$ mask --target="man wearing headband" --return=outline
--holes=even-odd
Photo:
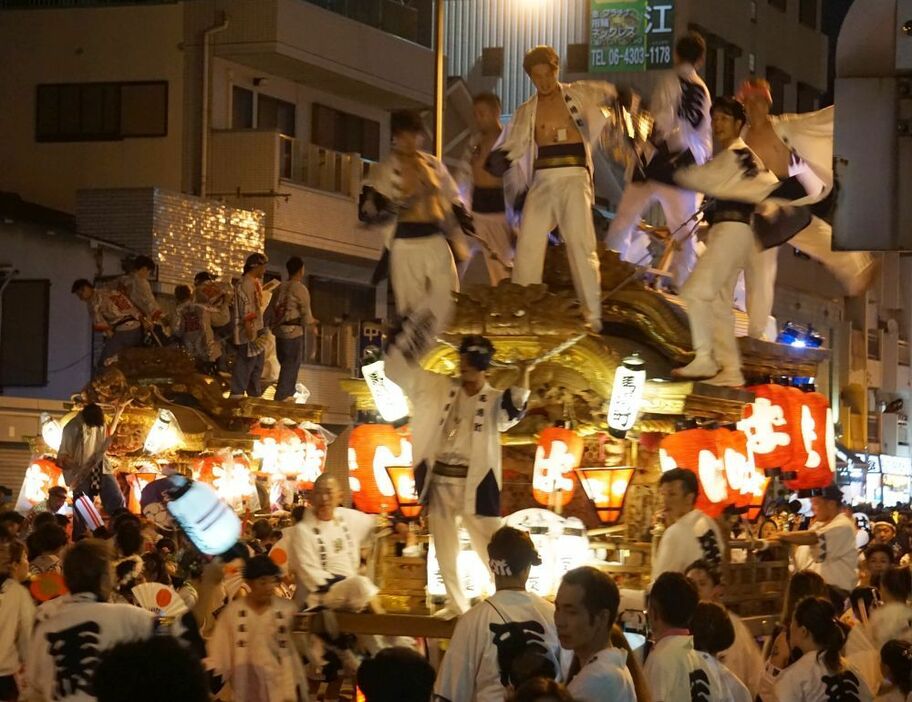
[[[486,372],[494,357],[494,347],[487,338],[477,335],[463,337],[459,350],[459,376],[458,380],[421,369],[419,358],[403,350],[394,333],[384,356],[387,376],[404,390],[413,407],[412,428],[416,491],[427,508],[429,527],[449,602],[440,616],[456,616],[468,610],[469,604],[459,576],[457,560],[460,549],[458,526],[460,522],[468,533],[474,549],[486,563],[486,549],[492,534],[501,526],[500,497],[502,481],[500,433],[506,431],[521,419],[529,394],[529,366],[521,366],[514,386],[502,391],[488,384]]]
[[[542,562],[527,532],[505,526],[495,532],[487,549],[490,567],[494,574],[496,591],[493,596],[477,604],[459,618],[448,649],[440,667],[434,691],[434,699],[444,702],[504,701],[509,686],[518,686],[524,679],[540,676],[561,679],[560,647],[554,622],[554,606],[537,595],[526,590],[526,584],[532,567]]]
[[[649,244],[648,236],[637,229],[641,215],[650,205],[658,203],[662,208],[669,231],[680,241],[680,248],[675,254],[672,265],[673,283],[680,290],[696,263],[695,237],[685,235],[683,230],[696,227],[697,221],[684,225],[696,213],[701,198],[697,193],[678,187],[660,172],[675,161],[688,160],[701,165],[712,157],[712,140],[710,110],[712,99],[704,82],[697,72],[703,63],[706,51],[706,42],[697,32],[690,32],[675,45],[675,69],[666,72],[653,93],[650,109],[655,119],[653,140],[658,148],[646,168],[634,170],[632,181],[627,184],[606,237],[606,246],[619,253],[624,260],[641,265]]]
[[[486,167],[494,175],[503,177],[509,205],[522,213],[512,277],[513,282],[525,286],[541,283],[549,234],[557,227],[565,243],[575,287],[587,321],[595,333],[601,330],[601,294],[599,261],[596,249],[594,225],[591,210],[593,201],[592,150],[596,148],[607,119],[604,106],[617,100],[617,91],[610,82],[583,81],[567,84],[559,82],[559,56],[551,46],[537,46],[526,53],[522,66],[536,88],[536,94],[518,108],[489,156]]]
[[[744,384],[740,355],[735,336],[732,303],[735,286],[741,271],[747,268],[758,250],[751,222],[756,203],[763,201],[778,185],[776,177],[766,170],[740,137],[746,118],[743,106],[732,98],[717,98],[712,108],[712,126],[717,155],[706,164],[682,169],[675,173],[675,180],[681,185],[717,198],[714,208],[706,214],[710,225],[705,251],[681,292],[688,310],[694,355],[691,364],[673,371],[678,378],[703,379],[712,385],[739,386]]]
[[[778,178],[798,191],[788,194],[793,206],[810,206],[810,223],[791,238],[765,241],[766,253],[756,258],[755,265],[746,271],[746,285],[753,290],[748,297],[749,335],[763,339],[767,320],[771,312],[778,259],[775,247],[786,242],[823,264],[841,283],[849,296],[857,295],[867,288],[875,271],[874,258],[867,252],[832,251],[832,227],[823,219],[830,214],[834,182],[833,167],[833,107],[809,113],[771,116],[772,99],[768,81],[752,78],[742,85],[738,98],[745,106],[748,118],[748,125],[743,135],[746,143]]]
[[[361,194],[359,216],[362,221],[381,229],[389,256],[389,272],[397,312],[400,316],[426,319],[430,328],[420,343],[427,344],[445,327],[452,312],[452,292],[460,290],[457,271],[448,241],[461,227],[468,233],[475,233],[472,218],[461,199],[455,182],[442,162],[422,150],[427,130],[418,111],[405,110],[392,113],[390,125],[393,144],[391,153],[373,168]]]

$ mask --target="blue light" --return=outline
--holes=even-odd
[[[811,325],[804,325],[787,321],[777,338],[777,343],[788,345],[797,348],[819,348],[823,346],[824,340],[822,336],[815,331]]]

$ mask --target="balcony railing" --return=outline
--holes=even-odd
[[[881,334],[875,330],[869,330],[867,336],[868,341],[867,358],[870,360],[881,360]]]
[[[433,18],[433,0],[305,0],[305,1],[388,33],[427,47],[431,46]]]
[[[343,153],[304,142],[284,135],[280,135],[279,172],[281,178],[316,189],[356,198],[360,191],[362,182],[369,174],[372,162],[362,159],[358,153]]]

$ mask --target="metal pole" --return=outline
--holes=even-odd
[[[443,122],[445,87],[444,66],[445,0],[436,0],[435,27],[435,91],[434,104],[435,110],[434,133],[434,154],[439,159],[443,159]]]

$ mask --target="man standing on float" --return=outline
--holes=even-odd
[[[783,193],[793,206],[809,206],[811,223],[788,240],[788,244],[823,264],[842,284],[848,296],[858,295],[868,287],[876,270],[875,262],[870,253],[857,251],[833,251],[832,246],[832,228],[824,219],[828,214],[834,184],[833,153],[834,107],[829,107],[815,112],[771,116],[772,100],[769,82],[753,78],[742,85],[738,95],[746,110],[749,122],[742,137],[748,146],[783,183]],[[778,245],[786,241],[762,242],[766,248],[745,272],[750,336],[763,339],[773,304],[774,290],[778,261]]]
[[[503,178],[508,199],[522,214],[512,277],[513,282],[525,286],[541,283],[549,233],[557,227],[565,243],[573,280],[587,322],[594,332],[601,331],[601,299],[600,272],[592,213],[593,195],[591,150],[595,146],[606,123],[603,106],[616,100],[617,92],[612,84],[605,82],[580,82],[565,84],[559,82],[559,56],[551,46],[537,46],[525,55],[523,66],[538,92],[519,107],[488,159],[488,171]]]
[[[409,398],[413,409],[412,419],[413,453],[416,492],[427,507],[428,522],[448,600],[440,616],[458,616],[470,608],[456,565],[460,547],[458,531],[460,524],[467,530],[474,550],[487,564],[487,545],[501,524],[500,499],[502,484],[500,433],[508,430],[521,419],[529,394],[529,365],[521,366],[514,386],[502,391],[494,389],[488,382],[486,373],[494,356],[494,347],[486,337],[476,335],[464,337],[459,348],[459,379],[423,370],[406,334],[399,332],[392,335],[384,357],[387,376],[402,387]]]
[[[634,170],[632,180],[627,184],[606,237],[606,246],[620,254],[622,259],[640,265],[648,247],[648,235],[637,230],[642,213],[653,203],[661,205],[669,232],[674,235],[678,243],[672,266],[673,283],[679,291],[696,263],[696,236],[687,236],[681,231],[696,213],[701,199],[697,193],[678,187],[670,176],[676,162],[686,161],[700,165],[712,158],[711,97],[705,83],[697,72],[704,62],[706,48],[705,40],[694,31],[677,41],[675,48],[675,68],[665,73],[653,93],[650,108],[655,120],[653,141],[657,144],[656,152],[642,170]]]

